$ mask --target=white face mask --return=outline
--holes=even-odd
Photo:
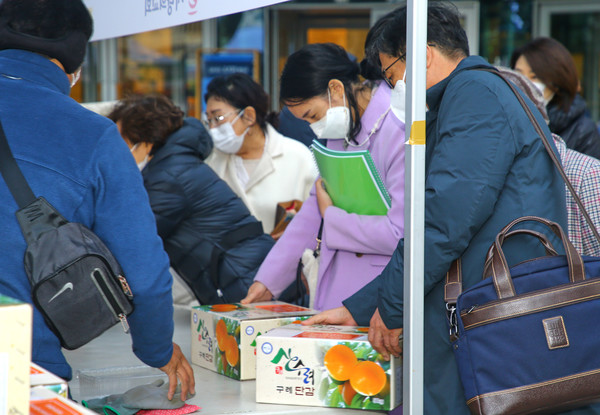
[[[139,170],[142,171],[148,163],[149,161],[149,155],[147,154],[143,160],[137,164]]]
[[[395,116],[403,123],[405,123],[406,113],[405,115],[406,95],[406,84],[405,82],[406,72],[405,70],[402,80],[397,81],[394,88],[391,93],[391,98],[390,103],[391,109]]]
[[[72,78],[70,87],[72,88],[76,85],[80,78],[81,74],[81,67],[80,67],[72,74]]]
[[[554,96],[554,95],[553,91],[551,94],[547,99],[545,96],[546,86],[544,83],[537,81],[532,81],[532,82],[535,86],[542,94],[544,105],[545,106],[547,106]]]
[[[149,160],[149,152],[142,161],[138,163],[137,164],[139,170],[142,171],[144,167],[148,164]],[[130,150],[133,155],[134,150],[138,147],[139,143],[136,143]]]
[[[310,127],[318,138],[327,139],[347,139],[350,129],[350,109],[346,106],[345,93],[343,96],[343,106],[331,107],[331,98],[328,90],[329,105],[330,107],[327,111],[325,116],[316,122],[310,124]]]
[[[539,81],[532,81],[532,82],[534,85],[542,94],[543,96],[546,87],[545,84]]]
[[[544,98],[544,104],[546,107],[553,98],[555,94],[553,91],[550,96],[548,98]]]
[[[212,138],[214,146],[219,150],[225,153],[231,154],[235,154],[240,150],[249,127],[239,136],[236,134],[233,128],[233,124],[242,116],[244,111],[242,110],[234,120],[210,129],[209,132]]]

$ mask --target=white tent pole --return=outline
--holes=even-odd
[[[423,402],[424,310],[424,254],[425,178],[425,115],[427,20],[427,0],[407,0],[407,58],[406,133],[409,139],[405,146],[405,215],[404,288],[403,391],[403,414],[420,415],[424,413]]]

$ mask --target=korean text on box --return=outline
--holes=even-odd
[[[234,379],[241,380],[254,379],[256,374],[256,340],[270,329],[302,320],[316,313],[314,310],[285,303],[275,302],[256,303],[243,306],[239,304],[223,304],[199,306],[193,308],[191,326],[192,334],[191,359],[193,363]]]
[[[385,361],[382,356],[373,349],[368,341],[367,328],[342,326],[295,326],[288,325],[270,331],[258,339],[257,354],[256,402],[271,403],[389,411],[401,404],[402,382],[402,371],[401,358],[394,358],[390,361]]]

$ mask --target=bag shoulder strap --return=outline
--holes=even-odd
[[[595,238],[600,242],[600,235],[597,230],[586,209],[567,176],[558,157],[553,150],[543,130],[531,110],[513,84],[503,75],[498,70],[491,68],[473,68],[472,70],[484,71],[494,74],[502,79],[510,88],[520,103],[542,141],[543,145],[566,185],[573,198],[577,204]],[[459,258],[452,263],[446,275],[445,299],[447,306],[454,306],[458,296],[462,290],[461,266]]]
[[[16,213],[17,220],[26,241],[28,245],[39,238],[41,234],[49,230],[59,227],[68,222],[55,208],[42,197],[36,198],[33,192],[17,164],[9,145],[1,122],[0,123],[0,172],[19,207],[19,209]]]
[[[0,121],[0,171],[9,189],[20,209],[22,209],[34,202],[36,198],[16,162],[9,145],[4,130]]]
[[[567,176],[558,157],[553,150],[549,141],[540,125],[529,107],[525,102],[523,98],[514,85],[504,76],[497,70],[490,68],[476,68],[472,69],[492,73],[500,77],[511,89],[516,96],[543,142],[545,148],[551,159],[565,183],[568,189],[578,206],[595,238],[600,242],[600,236],[588,213]]]

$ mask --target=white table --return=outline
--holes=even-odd
[[[289,414],[357,415],[363,415],[386,414],[384,412],[331,408],[266,404],[255,403],[255,380],[237,381],[192,364],[195,376],[196,388],[196,396],[187,402],[201,407],[200,414],[205,415],[240,414],[262,414],[266,415]],[[117,325],[87,345],[74,351],[63,351],[75,374],[77,370],[138,366],[143,364],[133,353],[131,349],[131,340],[129,336],[124,334],[121,326]],[[176,308],[174,315],[175,329],[174,340],[181,348],[185,356],[189,361],[191,348],[190,317],[190,309]],[[69,385],[74,399],[79,400],[79,383],[75,378]],[[399,407],[394,413],[402,413]]]

